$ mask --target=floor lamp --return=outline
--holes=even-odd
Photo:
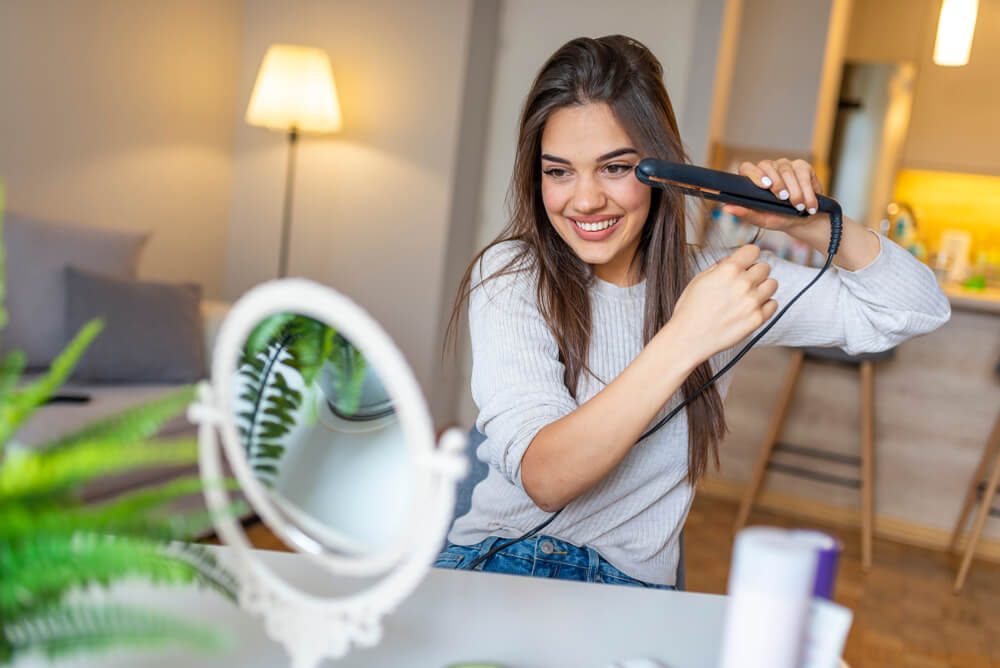
[[[258,73],[246,114],[246,120],[249,124],[287,132],[289,141],[278,272],[278,277],[287,277],[290,238],[296,145],[300,132],[329,133],[341,130],[342,120],[335,85],[329,60],[325,52],[316,48],[277,44],[271,46],[266,53]]]

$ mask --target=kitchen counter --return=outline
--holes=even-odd
[[[953,309],[971,310],[994,313],[1000,313],[1000,287],[989,287],[981,289],[971,289],[963,287],[958,283],[942,285],[942,289],[948,297]]]

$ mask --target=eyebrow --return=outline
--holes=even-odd
[[[596,162],[602,162],[608,160],[627,154],[638,154],[637,149],[626,147],[609,152],[598,157]],[[570,165],[570,161],[562,158],[543,153],[541,156],[542,159],[561,164]]]

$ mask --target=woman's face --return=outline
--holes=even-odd
[[[581,106],[565,107],[551,113],[545,125],[541,139],[542,198],[549,220],[559,235],[581,259],[593,266],[596,275],[602,280],[624,286],[638,282],[639,276],[629,275],[629,267],[638,247],[641,230],[649,214],[651,190],[635,178],[633,172],[641,157],[606,103],[589,103]]]

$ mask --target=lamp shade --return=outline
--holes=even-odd
[[[946,66],[962,66],[968,64],[977,15],[978,0],[944,0],[941,10],[933,55],[933,60],[936,64]]]
[[[271,46],[266,53],[256,80],[246,114],[246,120],[249,124],[282,130],[296,130],[308,132],[334,132],[341,129],[342,121],[336,89],[329,60],[325,52],[316,48],[277,44]]]

